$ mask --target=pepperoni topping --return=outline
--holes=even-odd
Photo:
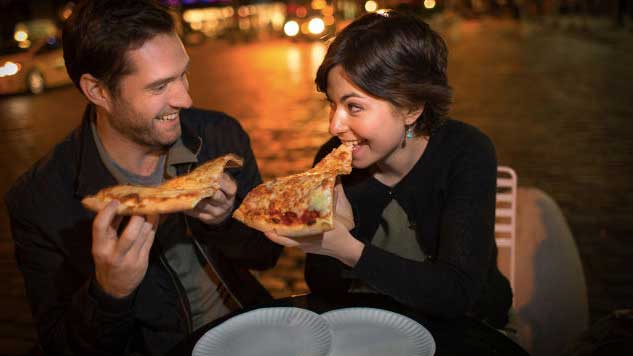
[[[276,209],[270,209],[269,212],[270,219],[273,223],[277,224],[290,225],[296,225],[301,224],[312,225],[316,223],[316,219],[319,217],[319,213],[317,211],[307,210],[300,216],[296,213],[290,211],[282,212]]]
[[[290,225],[297,222],[298,218],[297,214],[293,212],[286,212],[282,214],[282,220],[281,218],[282,223],[286,225]]]
[[[301,217],[301,221],[306,224],[308,225],[312,225],[316,223],[316,218],[318,218],[320,214],[316,211],[310,210],[305,210]]]

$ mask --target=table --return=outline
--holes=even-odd
[[[436,343],[436,356],[465,355],[510,355],[514,356],[529,355],[526,351],[510,339],[488,325],[470,317],[466,317],[450,320],[440,320],[427,317],[404,306],[383,295],[365,294],[349,295],[332,297],[323,295],[307,294],[275,300],[265,304],[247,308],[230,314],[211,323],[199,329],[187,340],[174,349],[169,355],[190,355],[197,340],[209,330],[232,317],[251,310],[269,307],[296,307],[310,310],[320,314],[331,310],[350,307],[369,307],[387,310],[404,315],[417,321],[431,332]]]

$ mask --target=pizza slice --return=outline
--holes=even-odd
[[[233,217],[251,227],[264,232],[273,231],[284,236],[295,237],[311,235],[328,231],[334,228],[334,217],[336,200],[334,191],[337,175],[351,173],[351,146],[341,144],[313,168],[306,172],[279,178],[263,183],[250,191],[238,209],[234,212]]]
[[[242,167],[243,160],[235,154],[228,154],[205,163],[197,167],[190,173],[174,178],[156,186],[119,185],[102,189],[97,194],[86,197],[82,200],[82,204],[87,208],[93,211],[98,212],[113,200],[117,200],[121,203],[116,210],[118,215],[149,215],[170,213],[188,210],[194,208],[199,201],[214,194],[220,187],[220,180],[225,168]]]

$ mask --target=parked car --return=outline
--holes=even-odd
[[[28,92],[34,94],[40,94],[47,88],[66,85],[72,82],[67,74],[64,62],[61,41],[58,37],[49,37],[35,42],[29,47],[24,49],[17,46],[4,49],[0,55],[0,94],[10,94]]]

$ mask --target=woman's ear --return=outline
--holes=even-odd
[[[94,104],[98,106],[103,108],[109,112],[111,107],[111,96],[108,88],[99,80],[90,74],[86,73],[81,76],[79,84],[83,93],[88,100]]]
[[[425,104],[421,104],[420,106],[406,110],[404,113],[405,117],[405,125],[409,126],[415,123],[421,115],[423,113]]]

